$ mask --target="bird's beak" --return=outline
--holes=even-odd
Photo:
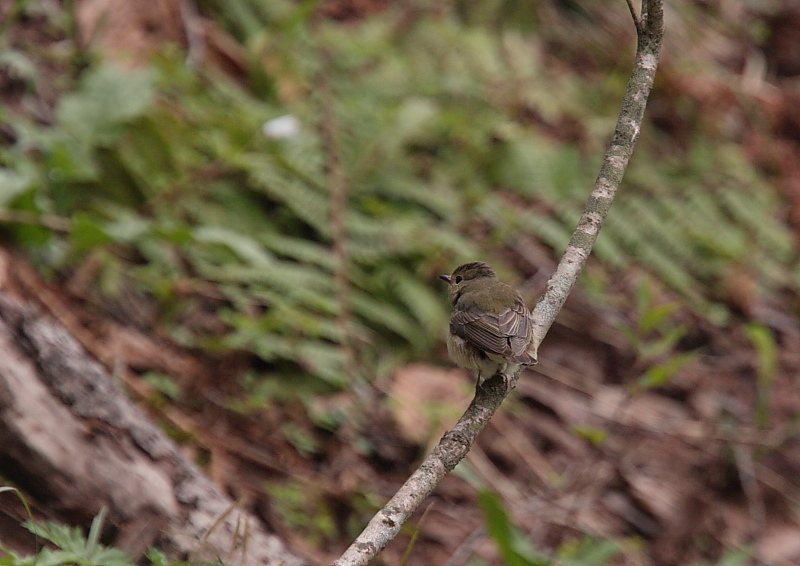
[[[448,283],[450,283],[451,277],[449,274],[443,274],[438,277]]]

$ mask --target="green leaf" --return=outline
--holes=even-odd
[[[676,374],[686,365],[697,357],[698,353],[694,351],[671,356],[667,361],[649,368],[639,379],[634,387],[635,390],[651,389],[661,387],[668,384],[672,377]]]
[[[35,248],[43,246],[50,242],[53,235],[50,230],[41,226],[30,224],[11,224],[7,226],[13,234],[16,240],[23,245]],[[37,215],[41,213],[37,196],[34,191],[27,191],[20,194],[16,200],[14,208],[20,210]]]
[[[679,303],[669,303],[664,305],[654,306],[640,313],[639,330],[642,334],[658,330],[661,325],[675,312],[680,308]]]
[[[753,323],[746,326],[746,333],[757,353],[758,359],[758,370],[759,382],[766,384],[773,382],[778,360],[778,353],[776,341],[771,331],[762,325]]]
[[[752,562],[753,556],[752,552],[744,550],[734,550],[726,553],[720,560],[716,566],[746,566]]]
[[[86,214],[80,213],[73,218],[72,227],[70,233],[70,239],[73,249],[78,253],[84,253],[96,247],[113,242],[113,238],[108,234],[104,228],[98,221]]]
[[[97,516],[94,517],[90,527],[90,530],[86,540],[85,548],[88,555],[94,555],[101,547],[99,540],[102,532],[103,524],[108,513],[108,508],[103,506]]]
[[[144,113],[151,103],[154,95],[154,74],[148,70],[123,69],[113,65],[104,65],[88,71],[84,76],[78,89],[73,93],[67,94],[59,100],[56,111],[57,122],[63,130],[70,133],[72,138],[90,144],[109,141],[109,137],[117,132],[118,127]]]
[[[396,286],[397,293],[401,301],[419,322],[418,329],[424,335],[430,337],[437,335],[445,325],[447,318],[447,314],[444,308],[444,290],[440,291],[442,296],[438,297],[432,292],[430,285],[422,284],[419,279],[397,270],[390,270],[387,274]]]
[[[8,169],[0,168],[0,206],[4,206],[29,188],[33,182],[33,178],[29,175]]]
[[[39,566],[66,566],[76,564],[80,566],[134,566],[133,561],[126,553],[118,549],[106,547],[98,543],[105,512],[101,511],[93,520],[88,538],[85,538],[78,528],[50,522],[41,523],[29,521],[22,523],[24,527],[36,535],[47,540],[57,547],[56,551],[43,550],[37,558],[35,564]]]
[[[265,269],[270,267],[273,263],[273,258],[263,247],[259,242],[250,237],[238,233],[233,230],[221,227],[209,226],[200,226],[194,232],[194,238],[199,242],[207,244],[220,244],[226,246],[242,260],[253,266]]]
[[[111,218],[104,226],[104,230],[114,241],[118,242],[133,243],[141,239],[146,237],[151,225],[151,221],[141,216],[134,211],[123,207],[114,207],[110,206],[103,209]]]
[[[607,431],[596,427],[581,425],[572,427],[572,432],[595,446],[600,447],[606,442],[608,435]]]
[[[531,549],[522,539],[511,522],[499,496],[493,492],[483,491],[478,494],[478,503],[484,515],[489,536],[494,540],[506,566],[546,566],[551,563],[547,558]]]
[[[21,79],[28,83],[34,83],[39,75],[38,69],[30,57],[23,52],[18,50],[5,48],[0,53],[0,68],[7,74],[16,79]]]
[[[173,400],[177,400],[181,399],[183,392],[181,387],[172,376],[153,371],[149,371],[142,376],[142,380],[151,386],[154,390],[168,398]]]
[[[567,542],[560,547],[558,553],[558,564],[564,566],[604,566],[613,558],[621,553],[620,545],[612,540],[585,537],[579,540]]]
[[[778,351],[775,339],[771,331],[762,325],[753,323],[748,325],[745,330],[748,337],[756,350],[758,362],[757,369],[758,381],[757,379],[756,412],[755,416],[756,426],[761,430],[765,430],[769,423],[769,407],[773,384],[778,362]]]
[[[315,437],[301,427],[294,423],[285,423],[280,426],[281,431],[284,436],[295,449],[304,456],[309,457],[319,452],[319,445]]]
[[[679,325],[665,330],[662,336],[649,340],[640,340],[638,346],[638,352],[641,358],[648,360],[654,359],[662,356],[668,354],[687,333],[687,328],[683,325]]]

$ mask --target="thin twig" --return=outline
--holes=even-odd
[[[533,332],[532,350],[536,352],[575,283],[587,259],[609,210],[628,164],[639,135],[647,99],[651,90],[658,62],[663,34],[663,0],[643,0],[641,29],[638,33],[638,44],[634,67],[621,104],[621,108],[611,142],[606,150],[601,168],[583,213],[564,253],[548,283],[545,292],[532,312]]]
[[[633,4],[633,0],[626,0],[628,7],[636,29],[638,34],[643,32],[642,24],[643,25],[639,15],[637,15],[635,8]]]
[[[434,504],[432,501],[426,508],[416,525],[414,531],[400,560],[399,566],[405,566],[417,542],[422,525]]]
[[[653,84],[663,37],[663,0],[643,0],[642,15],[639,19],[637,52],[632,73],[626,89],[612,139],[606,151],[600,172],[578,225],[543,295],[533,311],[533,332],[532,351],[536,352],[575,283],[587,259],[621,181],[640,131],[646,103]],[[480,432],[515,385],[519,374],[509,379],[497,374],[485,382],[455,426],[444,435],[440,442],[385,506],[377,512],[364,530],[333,566],[364,566],[398,534],[403,524],[441,481],[466,455]]]
[[[461,566],[466,563],[470,556],[474,553],[474,549],[484,536],[485,532],[482,526],[475,529],[457,546],[443,566]]]
[[[184,29],[188,50],[187,48],[186,65],[192,69],[198,69],[203,62],[207,51],[205,39],[202,29],[202,24],[198,10],[193,0],[181,0],[179,4],[180,14]]]

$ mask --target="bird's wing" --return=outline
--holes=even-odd
[[[529,311],[520,297],[510,308],[499,315],[499,328],[507,337],[510,353],[509,357],[515,362],[528,364],[535,362],[528,352],[532,336],[532,323]]]
[[[496,314],[487,312],[474,306],[467,306],[460,309],[458,303],[450,321],[450,331],[478,349],[500,355],[518,363],[530,363],[534,361],[527,352],[532,332],[529,310],[519,298],[511,307],[507,308]]]

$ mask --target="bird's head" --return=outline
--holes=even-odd
[[[450,274],[441,275],[440,278],[448,283],[448,290],[451,303],[455,304],[459,296],[463,291],[465,286],[469,286],[472,282],[483,279],[489,278],[494,279],[496,275],[493,269],[487,264],[483,262],[470,262],[459,266]]]

